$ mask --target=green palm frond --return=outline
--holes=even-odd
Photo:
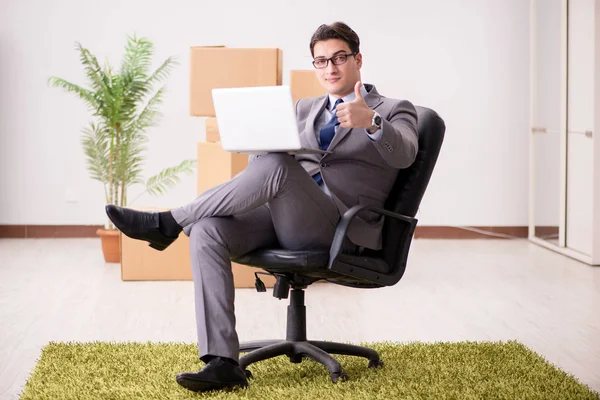
[[[141,113],[132,120],[130,128],[134,131],[139,132],[145,132],[148,128],[156,125],[158,121],[157,120],[161,115],[158,109],[158,105],[162,104],[165,88],[163,87],[158,90],[145,106]]]
[[[144,183],[141,177],[142,173],[142,166],[145,159],[142,155],[147,149],[146,145],[147,141],[147,138],[143,136],[139,136],[132,138],[128,138],[120,145],[119,154],[115,168],[120,183],[124,183],[127,187],[135,184]]]
[[[75,46],[76,50],[79,52],[80,60],[85,72],[89,82],[94,90],[98,91],[102,89],[102,87],[107,85],[107,78],[102,69],[95,56],[91,54],[90,50],[84,48],[78,41]]]
[[[151,63],[151,59],[154,52],[152,43],[146,38],[139,38],[135,35],[129,37],[125,50],[120,72],[131,72],[134,77],[147,76]]]
[[[89,127],[84,128],[81,140],[84,151],[88,159],[88,169],[92,178],[103,183],[107,182],[107,175],[109,159],[109,144],[110,136],[105,127],[96,124],[91,122]]]
[[[196,163],[196,160],[185,160],[180,165],[167,168],[147,180],[146,191],[151,194],[164,194],[166,190],[173,187],[180,182],[179,174],[186,173],[188,174],[193,172],[193,167]]]
[[[142,102],[143,98],[151,92],[152,84],[148,82],[148,73],[151,63],[151,58],[153,54],[153,47],[150,41],[145,38],[138,38],[134,36],[129,38],[119,75],[123,77],[124,99],[128,104],[137,104]]]
[[[147,83],[152,84],[165,81],[166,80],[174,66],[178,64],[173,57],[170,57],[148,78]]]
[[[91,86],[99,103],[96,112],[97,115],[106,116],[111,115],[105,109],[110,106],[110,103],[113,98],[110,89],[110,78],[104,70],[102,69],[95,56],[92,55],[90,51],[83,47],[80,43],[76,43],[76,48],[79,52],[80,56],[80,60],[84,68],[86,75]]]
[[[74,93],[87,103],[91,110],[94,112],[98,109],[99,105],[94,92],[93,92],[75,84],[69,82],[63,79],[55,77],[50,77],[48,82],[51,87],[58,87],[63,89],[70,93]]]

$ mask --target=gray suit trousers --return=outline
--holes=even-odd
[[[261,247],[276,246],[292,250],[321,248],[326,249],[330,247],[339,217],[339,212],[333,200],[325,194],[301,165],[292,156],[285,153],[274,153],[256,158],[246,169],[229,181],[203,193],[192,202],[171,211],[175,219],[184,229],[184,233],[190,237],[191,260],[195,291],[195,302],[199,356],[212,355],[239,360],[239,340],[235,328],[234,301],[234,287],[230,256],[241,255]]]

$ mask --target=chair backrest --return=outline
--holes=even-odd
[[[445,123],[435,111],[424,107],[416,106],[418,117],[418,141],[419,145],[418,154],[413,164],[408,168],[399,171],[398,176],[385,204],[385,209],[411,217],[415,217],[424,194],[429,182],[441,148],[445,133]]]
[[[417,156],[413,164],[408,168],[400,170],[398,176],[385,204],[385,208],[390,211],[412,217],[415,216],[429,182],[439,154],[445,133],[445,123],[434,110],[417,106],[418,120],[418,139],[419,147]],[[412,232],[410,236],[406,238],[406,225],[392,218],[386,218],[382,234],[383,246],[381,250],[376,251],[368,250],[366,255],[383,259],[389,266],[392,274],[399,280],[404,273]]]

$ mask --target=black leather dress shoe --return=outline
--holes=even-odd
[[[151,247],[161,251],[167,248],[178,237],[169,237],[162,234],[159,229],[159,216],[158,212],[144,212],[120,207],[113,205],[107,205],[105,209],[109,218],[122,233],[131,238],[148,241]]]
[[[218,356],[207,364],[203,369],[196,373],[182,373],[177,375],[176,379],[179,385],[189,390],[196,392],[201,392],[224,389],[230,389],[236,387],[248,387],[246,375],[240,366],[223,360]]]

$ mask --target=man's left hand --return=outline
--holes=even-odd
[[[372,125],[372,119],[374,115],[374,111],[370,109],[364,100],[360,90],[362,85],[361,81],[358,81],[355,86],[355,93],[356,97],[354,101],[340,104],[336,107],[336,114],[342,128],[370,128]]]

